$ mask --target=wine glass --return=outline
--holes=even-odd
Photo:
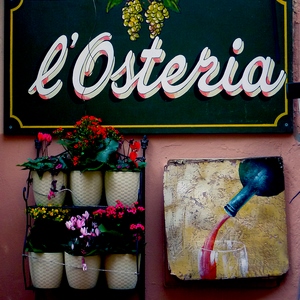
[[[247,251],[245,246],[242,242],[238,241],[230,240],[217,240],[215,242],[213,250],[210,250],[202,248],[198,250],[198,271],[201,279],[216,279],[239,278],[246,277],[248,270],[248,258]],[[205,257],[206,262],[200,258]]]

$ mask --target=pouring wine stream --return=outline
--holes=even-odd
[[[280,157],[269,157],[267,158],[252,158],[243,160],[239,166],[239,176],[243,187],[241,191],[227,203],[223,210],[227,213],[212,230],[206,239],[201,249],[201,257],[199,263],[199,274],[201,279],[216,279],[217,273],[217,268],[213,250],[217,235],[223,224],[231,217],[235,217],[237,213],[254,195],[268,197],[277,195],[284,190],[284,181],[282,161]]]

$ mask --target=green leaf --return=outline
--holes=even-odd
[[[88,256],[97,255],[97,249],[93,249],[95,250],[92,250],[85,255],[85,257]]]
[[[99,229],[101,233],[107,232],[107,231],[106,227],[102,224],[101,223],[98,227],[98,229]]]
[[[109,140],[111,141],[106,141],[108,142],[106,148],[98,153],[96,159],[99,163],[100,162],[106,163],[108,160],[111,154],[115,152],[118,148],[119,144],[118,142],[114,140]]]
[[[180,9],[178,5],[179,4],[179,0],[163,0],[163,3],[166,8],[171,9],[171,10],[176,12],[179,13],[180,11]]]
[[[113,235],[111,236],[124,236],[121,233],[115,230],[107,230],[107,228],[102,224],[101,223],[98,227],[101,233]]]
[[[28,241],[30,242],[27,242],[27,246],[25,250],[26,252],[30,252],[41,253],[45,252],[45,249],[38,248],[34,246],[32,242]]]
[[[62,165],[62,169],[66,169],[67,168],[67,164],[66,164],[64,159],[61,157],[58,158],[60,164]]]
[[[115,6],[116,6],[122,3],[124,1],[122,0],[108,0],[108,3],[106,9],[107,14],[109,11],[110,10]]]

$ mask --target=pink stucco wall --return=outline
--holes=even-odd
[[[146,267],[146,300],[177,300],[184,299],[191,300],[195,299],[224,300],[235,299],[252,300],[256,299],[273,300],[298,300],[298,288],[300,277],[300,195],[291,205],[287,202],[300,190],[300,154],[298,126],[296,126],[295,135],[170,135],[148,136],[150,142],[147,155],[148,166],[146,172],[147,181],[146,186],[146,204],[147,208],[146,221],[147,228]],[[259,156],[283,156],[285,172],[287,225],[288,229],[288,240],[290,263],[290,268],[287,275],[279,287],[268,289],[239,289],[239,287],[227,289],[207,288],[164,288],[164,258],[163,251],[164,243],[163,188],[163,168],[169,158],[233,158]],[[22,191],[26,178],[26,172],[20,170],[15,164],[25,161],[29,157],[34,157],[33,138],[26,136],[3,136],[2,122],[0,122],[0,197],[1,201],[0,218],[0,299],[7,300],[28,300],[34,299],[34,292],[24,290],[22,271],[22,248],[25,225],[24,203],[22,199]],[[300,76],[299,69],[299,26],[300,14],[295,14],[295,46],[294,79],[298,81]],[[0,3],[0,58],[0,82],[3,83],[3,2]],[[0,84],[0,116],[2,116],[3,90],[4,85]],[[295,0],[295,10],[298,11],[298,4],[300,0]],[[297,125],[298,121],[298,112],[295,112]]]

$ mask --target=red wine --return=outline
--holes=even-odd
[[[213,250],[216,238],[219,231],[221,227],[226,221],[226,220],[230,218],[230,216],[226,214],[221,220],[213,229],[209,235],[206,239],[201,249],[201,256],[199,264],[199,274],[201,279],[216,279],[216,262],[213,260],[211,260],[211,254]]]

